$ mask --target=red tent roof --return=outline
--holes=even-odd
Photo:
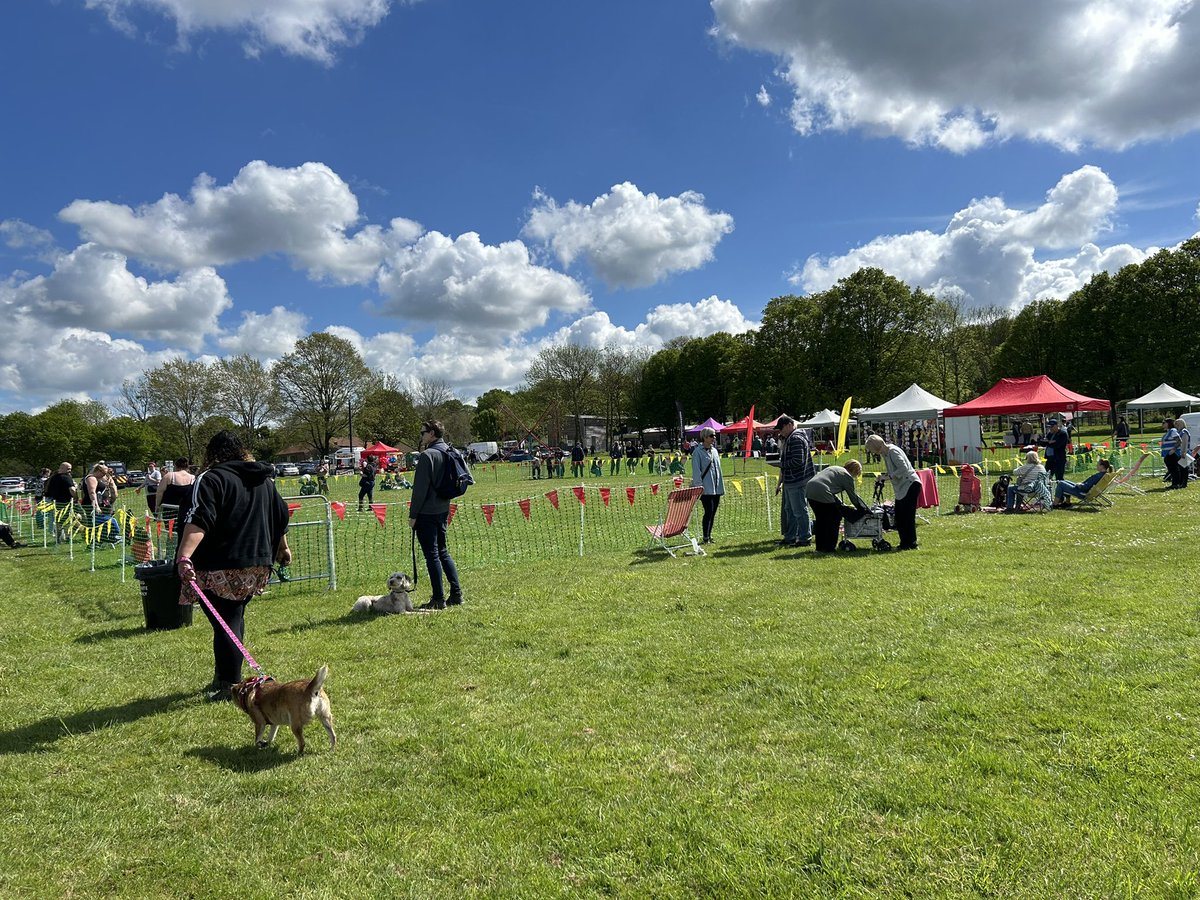
[[[735,422],[728,424],[722,426],[722,431],[734,431],[738,430],[745,431],[749,422],[749,415]],[[767,427],[766,423],[755,420],[752,427],[757,430]]]
[[[1026,412],[1067,412],[1108,410],[1112,407],[1108,401],[1084,396],[1066,389],[1045,375],[1022,378],[1004,378],[981,396],[962,404],[944,409],[943,416],[950,417],[977,415],[1001,415]]]
[[[378,441],[362,449],[361,455],[385,455],[402,452],[399,448],[391,447],[380,441]]]

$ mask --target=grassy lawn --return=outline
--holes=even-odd
[[[101,572],[38,548],[0,551],[0,810],[0,896],[256,897],[429,896],[808,896],[1193,897],[1200,893],[1196,639],[1200,629],[1195,592],[1198,488],[1143,497],[1121,496],[1111,511],[1023,516],[936,516],[920,529],[920,553],[825,557],[775,548],[765,527],[716,528],[718,545],[708,558],[669,560],[620,543],[582,558],[532,552],[518,561],[489,562],[483,549],[464,554],[465,607],[435,615],[360,619],[347,613],[360,588],[378,591],[374,573],[331,593],[310,585],[275,588],[248,609],[248,647],[276,678],[306,677],[325,662],[340,746],[332,754],[315,724],[303,759],[285,728],[271,750],[254,750],[251,722],[231,706],[202,704],[197,693],[211,675],[211,630],[197,612],[193,628],[146,633],[135,584],[122,584],[109,559]],[[473,490],[470,502],[507,502],[560,487],[572,522],[581,514],[566,482],[517,482],[497,475]],[[406,539],[375,550],[379,571],[408,567]]]

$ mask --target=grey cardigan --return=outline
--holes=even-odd
[[[691,456],[692,486],[702,486],[704,495],[724,495],[723,479],[719,455],[714,446],[711,451],[706,450],[702,442],[693,451]]]
[[[845,492],[855,507],[862,509],[868,508],[864,501],[855,493],[855,478],[843,466],[829,466],[816,474],[806,485],[805,494],[810,502],[831,504],[840,502],[838,496],[841,492]]]

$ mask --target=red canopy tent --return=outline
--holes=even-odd
[[[372,456],[381,457],[387,457],[404,452],[398,448],[391,447],[380,441],[378,441],[364,448],[361,452],[362,457]]]
[[[943,412],[944,417],[1003,415],[1026,412],[1042,413],[1110,410],[1111,405],[1108,401],[1085,396],[1068,390],[1044,375],[1024,378],[1004,378],[981,396],[962,404],[946,408]]]
[[[721,431],[725,432],[742,431],[744,433],[749,423],[749,415],[739,420],[729,424],[723,425]],[[753,423],[753,429],[758,430],[769,427],[769,424],[755,420]]]

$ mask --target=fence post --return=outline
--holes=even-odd
[[[583,558],[584,554],[585,506],[585,504],[581,498],[580,505],[580,529],[579,556]],[[580,490],[583,491],[584,487],[581,481]]]
[[[328,589],[332,591],[337,589],[335,552],[334,547],[334,536],[332,522],[332,511],[330,503],[327,497],[325,497],[325,513],[326,523],[327,553],[330,573]]]

